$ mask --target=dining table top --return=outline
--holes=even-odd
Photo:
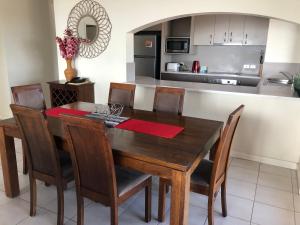
[[[110,141],[114,154],[119,154],[147,162],[155,163],[155,164],[181,171],[187,171],[191,167],[195,160],[204,158],[211,148],[216,142],[220,136],[220,133],[223,127],[223,122],[185,116],[181,116],[173,114],[125,108],[121,115],[130,118],[179,126],[185,129],[175,137],[170,139],[116,128],[107,128],[107,135]],[[61,119],[57,117],[51,117],[49,115],[47,119],[50,132],[56,137],[64,139],[64,133]],[[96,103],[76,102],[61,107],[91,112],[95,112]],[[17,126],[14,118],[4,120],[0,121],[0,125],[9,129],[13,132],[17,132]]]

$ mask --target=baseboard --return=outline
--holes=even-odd
[[[231,156],[238,158],[254,161],[271,165],[287,168],[295,170],[297,170],[297,172],[300,176],[300,168],[299,168],[297,163],[287,161],[276,159],[260,156],[243,153],[232,151],[231,154]]]

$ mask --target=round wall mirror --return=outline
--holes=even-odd
[[[79,51],[79,55],[86,58],[94,58],[98,56],[105,51],[109,43],[111,36],[112,25],[108,16],[105,9],[97,2],[93,0],[82,0],[72,9],[69,15],[68,22],[68,29],[72,30],[74,36],[87,40],[80,44]]]
[[[93,17],[89,16],[84,16],[78,23],[78,27],[77,29],[78,33],[78,37],[85,39],[91,44],[92,43],[97,39],[99,31],[96,20]]]

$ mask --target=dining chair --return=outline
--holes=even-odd
[[[134,100],[136,85],[132,84],[118,83],[110,83],[109,97],[108,102],[109,104],[118,103],[119,103],[127,107],[133,108],[134,104]]]
[[[231,146],[235,131],[244,108],[244,105],[241,105],[234,111],[230,114],[225,127],[222,133],[221,138],[217,147],[215,155],[214,161],[203,159],[191,176],[191,185],[190,189],[192,193],[193,192],[208,196],[208,225],[214,225],[214,219],[213,215],[214,211],[214,204],[217,194],[221,188],[222,215],[225,217],[227,216],[226,189],[226,185],[227,171],[229,162],[229,158]],[[158,218],[161,223],[165,220],[165,207],[166,189],[167,185],[171,185],[170,181],[160,177],[159,196]]]
[[[45,100],[41,84],[31,84],[33,85],[28,85],[11,87],[12,94],[15,104],[29,107],[41,110],[45,110],[46,108]],[[23,149],[23,174],[27,174],[28,170],[26,160],[26,156],[24,150],[24,146]],[[23,141],[22,144],[23,146]]]
[[[114,163],[113,155],[110,143],[105,132],[105,126],[103,122],[93,120],[86,118],[70,116],[64,115],[62,118],[67,142],[70,150],[75,177],[77,200],[77,225],[83,225],[84,217],[84,197],[88,198],[94,201],[99,202],[110,208],[111,214],[111,225],[118,225],[118,206],[143,189],[145,189],[145,221],[148,222],[151,220],[151,200],[152,180],[152,176],[117,166]]]
[[[37,109],[41,110],[45,110],[46,108],[45,99],[42,88],[41,84],[30,84],[32,85],[28,85],[11,87],[13,99],[14,99],[15,104]]]
[[[184,97],[185,93],[185,89],[180,88],[162,87],[156,87],[153,107],[153,111],[156,112],[164,112],[175,113],[182,116]]]
[[[37,199],[36,186],[36,180],[40,180],[49,184],[57,186],[58,208],[57,225],[62,225],[64,222],[64,188],[68,185],[66,184],[74,179],[71,160],[68,153],[61,151],[56,148],[53,136],[49,133],[47,122],[44,117],[43,113],[39,110],[30,108],[23,106],[12,104],[11,107],[14,117],[20,130],[21,136],[24,143],[24,148],[28,165],[30,188],[30,216],[36,216],[36,203]]]

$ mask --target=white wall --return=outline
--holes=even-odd
[[[51,0],[12,0],[6,1],[0,0],[1,4],[0,11],[0,23],[2,24],[3,44],[5,55],[4,54],[7,69],[9,86],[37,83],[39,82],[43,83],[46,96],[49,96],[48,88],[45,84],[46,81],[51,81],[58,78],[57,61],[55,38],[55,31],[54,18],[51,18]]]
[[[266,53],[265,61],[268,62],[291,63],[300,63],[300,44],[299,46],[300,40],[300,26],[297,24],[287,22],[273,19],[270,20],[270,21]]]
[[[10,101],[10,94],[8,86],[8,75],[6,65],[6,61],[4,55],[5,55],[4,50],[3,40],[1,32],[0,33],[0,88],[1,92],[0,97],[0,102],[1,106],[0,111],[0,120],[11,116],[11,112],[9,107]],[[1,29],[1,25],[0,23],[0,27]]]
[[[93,59],[89,59],[77,58],[76,65],[80,75],[88,77],[96,83],[96,102],[107,102],[108,89],[110,81],[126,81],[126,55],[129,62],[133,62],[132,53],[126,53],[126,45],[132,46],[132,43],[127,44],[125,40],[132,41],[134,40],[126,35],[127,33],[139,27],[144,26],[154,25],[155,21],[167,20],[172,17],[183,15],[198,14],[208,12],[233,12],[249,14],[255,14],[278,18],[300,23],[300,14],[298,13],[300,8],[300,1],[294,0],[276,0],[276,3],[272,0],[253,0],[251,3],[239,0],[213,0],[209,1],[203,0],[187,0],[183,2],[180,0],[154,0],[150,2],[139,0],[121,0],[117,1],[105,0],[100,0],[101,4],[105,7],[112,22],[112,36],[110,44],[105,52],[97,58]],[[79,0],[54,0],[54,4],[56,24],[56,31],[58,35],[61,35],[67,24],[68,15],[72,8]],[[60,78],[64,77],[63,72],[66,66],[63,60],[59,57],[59,70]]]

